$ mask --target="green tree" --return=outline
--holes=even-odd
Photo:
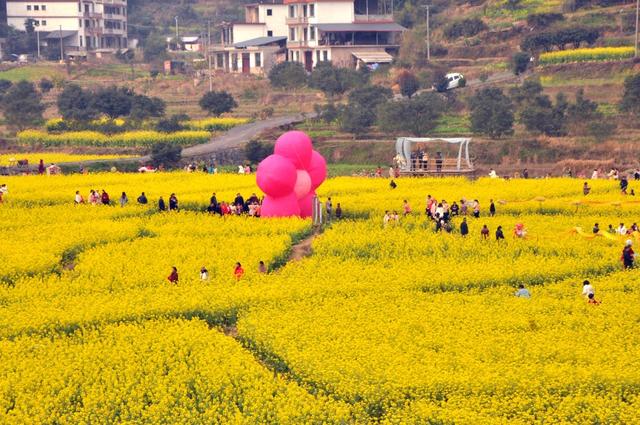
[[[375,114],[372,114],[371,111],[363,107],[356,103],[357,104],[349,104],[343,111],[340,118],[340,129],[358,136],[365,132],[375,120]]]
[[[2,103],[5,119],[11,125],[20,129],[39,124],[43,121],[42,114],[45,108],[41,101],[41,95],[37,92],[33,83],[22,80],[9,89],[3,99]]]
[[[46,78],[42,78],[39,83],[39,87],[42,93],[47,93],[54,88],[54,83],[50,80]]]
[[[302,64],[298,62],[283,62],[274,66],[269,73],[269,79],[272,86],[280,88],[298,88],[307,85],[307,74]]]
[[[12,86],[14,84],[10,81],[5,79],[0,79],[0,103],[7,92]]]
[[[395,101],[387,102],[379,106],[378,113],[378,125],[384,132],[393,133],[408,132],[416,136],[422,136],[433,130],[438,125],[438,120],[446,109],[446,104],[438,94],[430,92],[421,94],[410,99],[395,102]]]
[[[245,146],[244,149],[245,157],[252,163],[256,164],[260,162],[268,156],[273,152],[273,145],[254,140],[250,140]]]
[[[143,95],[134,95],[131,100],[131,108],[129,116],[133,119],[140,121],[152,117],[161,117],[164,115],[166,106],[165,101],[157,97],[150,97]]]
[[[190,118],[185,114],[175,114],[170,117],[161,119],[160,119],[155,126],[155,130],[166,133],[170,133],[179,131],[184,130],[185,127],[182,124],[182,122],[186,121]]]
[[[65,120],[85,122],[94,119],[99,114],[93,103],[93,96],[91,93],[84,90],[77,84],[68,84],[58,96],[57,101],[58,110],[60,114]]]
[[[469,107],[471,111],[471,127],[473,132],[485,135],[494,138],[498,138],[507,135],[513,134],[513,126],[514,120],[513,105],[510,99],[498,88],[484,88],[475,93],[469,100]]]
[[[113,119],[120,117],[127,116],[130,114],[134,95],[133,91],[125,87],[109,86],[111,87],[101,88],[93,94],[94,98],[93,103],[98,111]]]
[[[384,103],[389,99],[393,97],[393,92],[389,88],[378,85],[371,85],[355,89],[349,93],[348,100],[349,98],[349,104],[357,104],[363,107],[375,110],[380,104]]]
[[[145,61],[149,63],[154,62],[160,61],[164,60],[167,56],[166,48],[166,44],[164,39],[161,35],[156,33],[151,33],[146,39],[143,46],[143,56]]]
[[[215,116],[218,116],[224,113],[231,111],[238,106],[238,105],[232,95],[225,91],[210,91],[203,95],[199,102],[200,107],[207,112]]]
[[[396,80],[400,88],[400,91],[403,96],[410,97],[418,91],[420,87],[420,84],[417,78],[414,74],[407,70],[402,70],[399,74]]]
[[[326,95],[331,96],[344,93],[349,90],[363,85],[367,83],[369,77],[365,73],[345,68],[334,67],[330,62],[322,62],[312,71],[309,81],[310,87],[323,91]]]
[[[515,75],[520,75],[526,71],[530,63],[530,55],[525,52],[516,52],[512,57],[511,63],[511,67]]]
[[[182,147],[176,144],[163,142],[153,144],[152,148],[151,157],[153,165],[156,167],[162,165],[167,168],[174,168],[179,166],[181,158]]]
[[[623,112],[632,114],[639,118],[640,114],[640,74],[636,74],[628,77],[625,79],[624,86],[623,96],[619,106],[620,110]]]
[[[513,101],[517,108],[519,115],[519,120],[529,132],[554,136],[560,136],[566,134],[566,112],[568,108],[568,103],[565,96],[561,93],[557,96],[555,105],[548,96],[543,94],[543,88],[539,80],[535,79],[529,79],[524,82],[522,86],[512,88],[510,92]]]

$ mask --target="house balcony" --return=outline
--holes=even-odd
[[[104,28],[104,34],[123,35],[124,35],[125,31],[124,29],[120,28]]]
[[[101,13],[93,12],[83,12],[82,15],[85,18],[89,18],[98,19],[102,18],[102,14]]]
[[[394,22],[393,15],[389,14],[356,14],[354,17],[354,23],[361,23],[374,22],[378,23],[387,22]]]
[[[299,25],[308,24],[308,17],[304,17],[300,16],[302,17],[287,17],[286,20],[286,24],[289,25]]]

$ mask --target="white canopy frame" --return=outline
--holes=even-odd
[[[468,168],[469,169],[473,169],[470,159],[469,152],[469,144],[472,139],[466,138],[423,138],[401,137],[396,140],[396,155],[401,171],[411,171],[411,148],[414,143],[434,143],[441,142],[459,145],[457,161],[457,171],[461,171],[462,167],[463,153],[464,150],[464,159]]]

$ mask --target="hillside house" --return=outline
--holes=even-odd
[[[287,7],[279,0],[265,0],[258,3],[249,4],[245,6],[245,21],[238,23],[221,23],[221,39],[219,44],[211,46],[212,61],[215,69],[236,73],[253,74],[266,74],[275,64],[286,60],[286,37],[287,33],[286,16]]]
[[[24,30],[26,21],[31,20],[35,29],[39,34],[42,46],[58,46],[61,40],[65,56],[85,56],[89,53],[114,52],[119,49],[128,47],[127,30],[127,0],[6,0],[7,23],[17,29]]]
[[[287,39],[288,60],[303,63],[307,71],[311,71],[319,62],[330,61],[336,66],[357,68],[361,66],[385,63],[390,63],[399,49],[401,36],[405,28],[395,23],[393,19],[393,0],[283,0],[287,8],[286,22],[288,27]]]

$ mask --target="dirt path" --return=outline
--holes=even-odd
[[[292,246],[291,252],[288,258],[287,263],[289,263],[301,260],[306,257],[310,256],[313,252],[312,248],[312,244],[315,239],[321,232],[320,227],[315,227],[311,235],[306,238],[295,245]]]

